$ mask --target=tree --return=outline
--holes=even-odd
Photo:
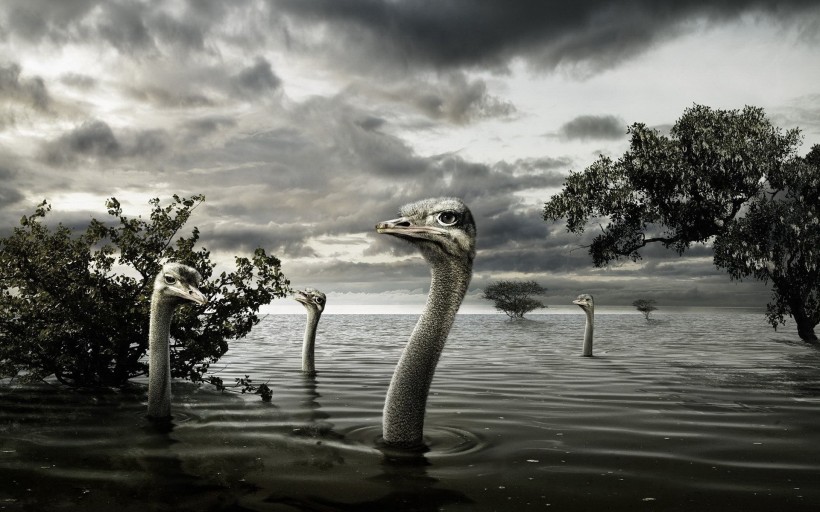
[[[726,269],[734,280],[752,277],[772,285],[772,298],[767,307],[767,318],[774,328],[784,323],[786,316],[794,317],[799,336],[806,341],[818,341],[814,329],[820,321],[820,222],[820,145],[815,145],[806,157],[795,159],[776,183],[779,192],[761,198],[751,204],[745,216],[735,221],[723,236],[716,240],[714,261],[718,267]]]
[[[658,308],[654,306],[655,300],[640,299],[633,302],[632,305],[640,312],[644,314],[646,320],[649,321],[650,313],[658,309]]]
[[[528,281],[520,282],[503,280],[494,282],[487,286],[483,293],[482,298],[493,301],[496,309],[505,313],[512,319],[521,319],[527,313],[536,309],[546,307],[543,303],[531,297],[533,295],[543,295],[547,290],[534,281]]]
[[[601,267],[621,258],[640,259],[639,249],[655,242],[682,254],[694,243],[714,243],[716,264],[736,279],[752,277],[773,283],[773,302],[768,305],[768,319],[776,326],[787,314],[795,318],[801,338],[807,341],[817,340],[812,331],[818,322],[817,291],[820,280],[817,274],[817,246],[820,241],[816,229],[802,229],[807,219],[794,223],[802,214],[816,219],[816,210],[795,198],[816,193],[816,156],[800,159],[796,155],[801,136],[798,129],[783,131],[771,124],[760,108],[750,107],[727,111],[696,105],[686,110],[667,136],[638,122],[629,128],[630,147],[617,162],[603,156],[582,172],[570,173],[561,192],[545,203],[544,220],[567,219],[567,231],[581,234],[590,221],[596,221],[602,231],[593,238],[589,251],[595,266]],[[790,229],[790,247],[777,254],[770,252],[771,245],[754,237]],[[756,257],[757,267],[767,268],[767,272],[755,271],[741,262],[743,256]],[[790,228],[791,223],[801,227],[799,233]],[[799,177],[791,176],[796,168],[800,170]],[[785,214],[784,208],[791,209],[791,216]]]
[[[178,234],[196,207],[205,199],[200,194],[184,199],[175,195],[169,205],[161,206],[159,199],[152,199],[149,219],[126,217],[115,197],[107,201],[108,214],[117,219],[107,224],[93,218],[85,232],[77,233],[60,223],[53,230],[43,222],[52,207],[43,201],[32,215],[24,217],[9,237],[0,240],[0,376],[14,376],[33,381],[53,375],[62,383],[75,387],[121,386],[131,378],[148,372],[143,357],[147,351],[149,309],[153,280],[164,261],[177,261],[196,268],[204,277],[200,289],[210,301],[203,307],[188,305],[177,309],[172,327],[172,377],[201,381],[211,365],[228,350],[228,340],[244,337],[257,322],[260,306],[289,293],[289,283],[281,271],[280,261],[258,247],[251,258],[235,257],[236,270],[215,275],[208,249],[194,249],[200,235],[196,226],[186,237]]]

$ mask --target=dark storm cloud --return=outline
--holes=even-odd
[[[217,249],[232,252],[250,254],[256,247],[262,247],[269,253],[289,258],[310,257],[318,256],[316,252],[304,243],[313,232],[311,227],[301,224],[270,224],[238,226],[203,226],[201,232],[204,245],[212,250]]]
[[[52,164],[59,164],[66,160],[72,160],[75,155],[81,155],[114,158],[121,153],[121,145],[114,135],[109,125],[101,121],[90,121],[85,123],[51,143],[46,151],[46,160]]]
[[[207,116],[205,117],[185,122],[181,129],[185,133],[184,137],[186,141],[196,141],[202,138],[215,133],[224,128],[229,128],[235,126],[236,122],[233,118],[224,116]]]
[[[110,126],[103,121],[95,120],[86,122],[56,139],[45,144],[43,150],[43,159],[52,166],[58,166],[73,163],[79,158],[117,159],[127,157],[138,157],[151,158],[157,156],[165,150],[167,136],[161,130],[146,130],[125,134],[123,142],[116,136]]]
[[[98,34],[107,42],[124,53],[147,51],[155,49],[154,39],[143,20],[145,12],[143,5],[135,3],[104,2],[100,4],[102,14],[97,26]]]
[[[192,51],[204,51],[206,47],[205,40],[205,34],[201,25],[191,22],[190,18],[180,19],[175,18],[164,12],[160,12],[153,16],[152,25],[155,30],[158,39],[166,43],[180,46],[181,48]]]
[[[817,7],[816,2],[801,0],[771,3],[748,0],[717,2],[702,0],[667,2],[644,0],[622,3],[601,0],[575,3],[526,0],[511,2],[504,0],[476,2],[469,0],[444,0],[432,3],[424,0],[410,0],[398,2],[371,0],[275,0],[276,6],[298,23],[328,26],[326,45],[331,48],[343,48],[345,53],[337,53],[338,57],[364,51],[360,64],[367,65],[367,59],[381,63],[391,62],[404,66],[415,64],[437,68],[456,66],[496,66],[503,69],[513,57],[523,57],[536,66],[550,69],[562,66],[584,65],[590,71],[611,67],[623,60],[645,51],[654,44],[684,32],[696,20],[719,21],[735,18],[748,13],[760,13],[783,18],[795,17]]]
[[[48,110],[50,101],[49,94],[43,81],[40,77],[21,78],[21,67],[15,62],[4,67],[0,65],[0,100],[3,100],[22,103],[29,105],[37,110],[44,111]]]
[[[77,25],[99,2],[99,0],[63,0],[56,2],[49,0],[6,0],[0,16],[0,20],[5,20],[5,31],[27,40],[34,41],[45,39],[58,43],[74,40],[82,36],[82,32]]]
[[[24,197],[11,183],[17,172],[0,164],[0,192],[0,209],[18,202]]]
[[[623,120],[615,116],[607,115],[603,116],[583,115],[575,118],[561,126],[559,130],[559,135],[564,138],[569,140],[576,139],[582,140],[601,139],[618,140],[616,139],[626,138],[626,131],[627,125]]]
[[[235,79],[236,85],[241,92],[254,95],[261,94],[279,87],[282,81],[273,72],[270,62],[262,57],[257,57],[254,64],[240,71]]]
[[[179,57],[189,53],[214,54],[218,52],[212,44],[221,25],[234,13],[243,21],[243,30],[231,34],[231,42],[249,47],[263,42],[268,33],[276,31],[277,19],[264,3],[242,0],[222,2],[208,0],[169,2],[122,0],[4,0],[3,9],[0,9],[0,34],[10,35],[30,43],[48,42],[57,44],[74,43],[96,43],[101,40],[122,54],[143,57],[154,57],[175,51]]]

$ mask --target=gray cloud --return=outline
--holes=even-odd
[[[103,121],[88,121],[50,144],[46,151],[46,160],[53,165],[57,165],[72,159],[75,155],[79,155],[114,158],[120,154],[121,146],[110,127]]]
[[[644,0],[621,4],[604,1],[564,4],[534,0],[516,2],[514,8],[506,1],[488,1],[477,3],[465,0],[444,0],[434,4],[419,0],[396,2],[365,0],[338,2],[331,0],[276,0],[276,6],[293,19],[296,26],[327,25],[326,51],[331,51],[334,59],[353,60],[341,52],[332,52],[333,46],[358,56],[357,64],[363,67],[396,63],[400,66],[417,65],[439,69],[454,66],[505,68],[513,57],[524,57],[534,66],[550,69],[561,67],[580,68],[583,73],[609,68],[659,42],[685,32],[695,20],[724,20],[750,13],[758,13],[781,18],[793,18],[817,7],[812,2],[798,0],[770,5],[753,0],[717,3],[706,0],[689,0],[671,4]]]
[[[18,202],[24,197],[17,189],[10,186],[12,180],[17,174],[15,170],[0,165],[0,183],[4,183],[0,190],[0,209]]]
[[[64,43],[101,52],[104,74],[90,76],[80,67],[49,82],[28,76],[13,65],[0,70],[0,97],[31,109],[52,109],[59,122],[23,141],[27,147],[2,149],[17,157],[13,172],[1,170],[0,212],[7,226],[18,220],[27,198],[78,196],[110,196],[125,190],[129,197],[205,193],[207,200],[190,222],[202,228],[202,244],[226,259],[260,245],[283,258],[288,277],[309,284],[325,283],[337,291],[419,290],[427,287],[430,270],[409,244],[374,233],[374,222],[394,217],[400,205],[424,197],[454,195],[466,199],[478,221],[479,251],[472,293],[494,276],[514,273],[536,276],[557,294],[578,295],[573,276],[601,276],[584,287],[623,299],[637,289],[657,295],[675,285],[678,297],[706,297],[728,283],[728,277],[708,265],[709,248],[694,248],[684,259],[661,249],[646,249],[643,264],[594,270],[583,246],[589,240],[566,233],[562,225],[542,222],[539,202],[561,184],[574,159],[560,153],[479,163],[457,153],[421,154],[403,134],[436,135],[426,130],[475,123],[491,129],[501,123],[482,123],[488,118],[510,121],[527,115],[490,87],[504,78],[487,74],[502,71],[513,59],[535,68],[592,73],[613,66],[699,24],[694,21],[728,19],[756,10],[785,18],[810,3],[782,2],[775,10],[742,0],[728,7],[699,0],[668,5],[643,0],[626,4],[598,3],[570,4],[488,1],[392,2],[372,0],[326,1],[190,1],[164,2],[8,0],[0,17],[0,32],[5,52],[24,47],[47,50]],[[568,122],[560,133],[567,138],[604,140],[625,137],[625,123],[612,116],[586,116]],[[62,216],[84,226],[89,216],[106,217],[102,203]],[[292,82],[290,75],[308,64],[322,71]],[[295,88],[320,78],[331,82],[297,93]],[[274,70],[272,63],[285,56],[297,65]],[[99,104],[125,97],[117,112]],[[816,102],[805,106],[805,120],[816,111]],[[632,280],[627,284],[606,281],[613,276]],[[342,257],[332,254],[340,246],[349,252]],[[76,128],[52,135],[71,122]]]
[[[587,115],[583,115],[575,118],[561,126],[559,130],[559,135],[566,139],[577,139],[581,140],[600,139],[625,139],[627,135],[626,130],[627,125],[625,121],[615,116],[607,115],[601,116]]]
[[[241,92],[254,95],[261,94],[279,87],[282,81],[273,73],[270,62],[262,57],[257,57],[254,64],[240,71],[235,79],[236,85]]]
[[[480,119],[512,116],[516,111],[515,106],[509,102],[490,95],[485,81],[480,79],[469,79],[464,73],[454,72],[445,74],[433,82],[417,80],[404,81],[388,84],[377,82],[360,83],[349,89],[348,93],[368,97],[375,95],[390,101],[406,105],[431,119],[440,120],[461,124]]]
[[[803,41],[817,40],[820,25],[816,22],[817,4],[808,0],[796,0],[768,3],[751,0],[724,2],[689,0],[669,4],[643,0],[622,4],[601,0],[568,5],[536,0],[517,0],[513,9],[506,1],[443,0],[434,4],[420,0],[396,2],[373,0],[271,0],[267,2],[134,2],[119,0],[6,0],[0,19],[0,31],[30,42],[82,42],[102,38],[124,55],[146,56],[174,52],[217,53],[211,43],[227,19],[242,25],[243,30],[229,32],[231,44],[249,48],[271,39],[283,42],[291,51],[311,53],[326,52],[329,65],[353,66],[384,76],[390,73],[402,74],[416,67],[439,70],[455,67],[504,70],[512,59],[521,58],[536,68],[552,70],[560,68],[588,74],[612,67],[660,43],[694,29],[698,22],[714,23],[756,14],[801,25]],[[423,107],[437,109],[437,99],[432,95]],[[505,108],[503,103],[492,108]]]
[[[90,76],[80,73],[75,73],[67,73],[62,76],[60,80],[64,84],[84,90],[92,90],[97,84],[97,80]]]
[[[216,102],[201,92],[196,92],[178,89],[172,90],[157,86],[134,86],[126,88],[126,92],[132,97],[140,101],[151,103],[160,107],[173,108],[185,107],[190,108],[213,106]]]
[[[160,130],[146,130],[125,134],[123,142],[116,136],[108,124],[100,120],[86,121],[76,128],[52,141],[45,143],[42,152],[43,158],[50,166],[71,165],[79,158],[86,158],[112,160],[128,157],[138,157],[153,158],[160,155],[165,149],[167,136]]]
[[[50,97],[43,80],[39,77],[25,78],[21,78],[21,68],[16,62],[4,67],[0,66],[0,100],[24,103],[37,110],[44,111],[48,110],[50,102]]]
[[[104,2],[100,4],[101,10],[101,18],[98,22],[97,31],[104,40],[123,53],[140,53],[155,50],[154,39],[143,19],[146,11],[142,5],[135,3]]]
[[[53,2],[49,0],[6,0],[3,10],[5,17],[0,14],[0,19],[5,21],[5,32],[11,33],[28,41],[39,41],[43,39],[58,43],[74,40],[82,36],[78,24],[99,2],[99,0],[68,0],[57,2]]]

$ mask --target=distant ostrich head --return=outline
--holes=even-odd
[[[310,288],[303,290],[299,290],[294,293],[294,299],[303,304],[305,308],[312,309],[319,313],[323,312],[326,302],[326,295],[320,291]]]
[[[381,222],[376,225],[377,232],[396,236],[409,242],[418,248],[427,261],[432,264],[456,258],[471,266],[475,255],[475,246],[476,228],[473,217],[469,209],[460,199],[447,197],[421,200],[404,206],[400,209],[399,218]]]
[[[580,294],[576,299],[572,301],[572,303],[579,306],[586,312],[590,312],[594,310],[594,304],[593,297],[588,294]]]
[[[176,302],[180,302],[184,300],[190,300],[201,305],[207,303],[207,299],[204,295],[198,288],[202,278],[198,271],[191,267],[179,263],[171,262],[165,264],[160,272],[155,279],[154,284],[154,294],[164,301]]]

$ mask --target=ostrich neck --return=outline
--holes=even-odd
[[[314,351],[316,332],[317,327],[320,317],[320,313],[312,308],[307,308],[307,319],[303,342],[302,355],[302,371],[311,374],[315,373]]]
[[[592,356],[593,335],[594,325],[594,311],[590,310],[585,310],[586,317],[585,332],[584,336],[583,353],[584,356]]]
[[[150,351],[149,368],[148,415],[154,417],[165,417],[170,416],[171,395],[170,382],[171,378],[170,365],[170,348],[169,343],[171,319],[174,311],[174,303],[168,300],[164,300],[155,293],[151,301],[151,309],[149,327],[149,347]]]
[[[448,260],[432,265],[431,272],[432,276],[430,289],[425,307],[401,356],[388,389],[383,415],[383,435],[386,443],[399,446],[414,446],[421,445],[427,397],[437,364],[457,312],[467,290],[471,276],[471,265],[465,266],[457,261]]]

